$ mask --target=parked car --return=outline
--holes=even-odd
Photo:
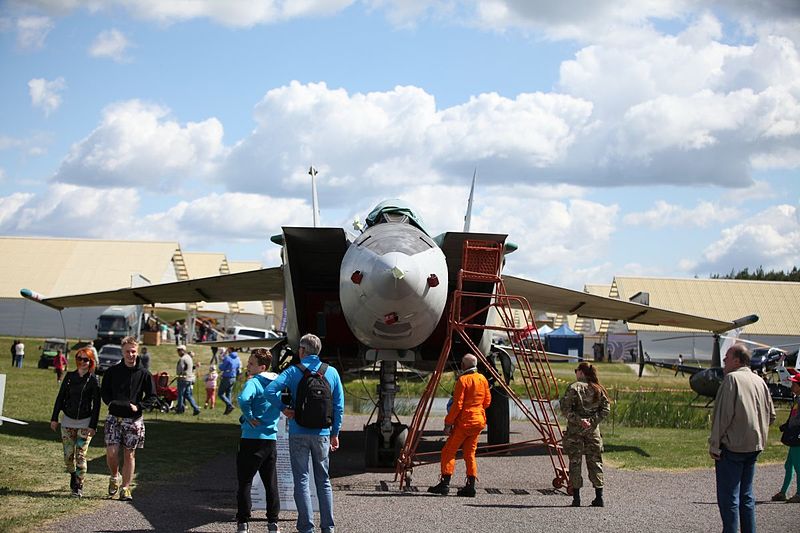
[[[235,327],[230,327],[225,330],[225,334],[224,341],[248,340],[255,339],[280,339],[283,337],[274,331],[266,329],[238,326],[237,326]]]
[[[58,352],[61,351],[69,358],[67,344],[64,339],[55,338],[51,338],[44,340],[41,350],[40,358],[38,362],[38,368],[43,369],[53,366],[54,359]]]
[[[123,359],[122,350],[120,345],[106,344],[99,349],[98,356],[99,360],[97,369],[97,373],[101,374],[110,367],[118,363]]]

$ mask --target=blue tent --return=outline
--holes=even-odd
[[[582,361],[583,353],[584,336],[574,331],[566,323],[546,335],[545,340],[545,349],[550,352],[569,355],[571,351],[579,356]]]

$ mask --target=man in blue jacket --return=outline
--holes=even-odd
[[[276,374],[267,371],[271,364],[272,358],[271,352],[263,347],[252,350],[247,363],[247,373],[250,378],[245,384],[238,398],[239,406],[242,412],[241,421],[241,438],[237,458],[237,476],[238,480],[237,503],[238,507],[237,516],[238,527],[236,533],[244,533],[248,531],[248,525],[251,515],[251,492],[253,476],[258,472],[265,488],[267,504],[268,532],[279,533],[278,521],[280,509],[276,464],[277,460],[276,438],[278,421],[280,416],[280,406],[270,404],[266,399],[265,392],[270,383],[277,378]]]
[[[289,419],[289,447],[294,486],[294,499],[298,510],[297,529],[300,533],[309,533],[315,530],[309,485],[309,461],[312,466],[319,504],[321,533],[334,533],[333,498],[329,474],[329,452],[339,448],[339,432],[341,427],[344,408],[344,399],[342,382],[336,369],[326,365],[320,360],[321,342],[317,335],[307,334],[300,339],[298,353],[301,360],[299,365],[289,367],[267,387],[266,397],[273,406],[282,406],[281,395],[285,386],[289,389],[291,396],[291,405],[284,408],[283,412]],[[324,364],[324,377],[329,387],[332,410],[329,427],[307,427],[300,424],[295,418],[295,410],[303,399],[298,397],[298,389],[306,371],[313,373],[322,373]]]
[[[240,372],[241,364],[237,353],[231,348],[223,359],[219,366],[219,370],[221,374],[221,379],[218,396],[226,405],[224,413],[226,415],[230,414],[234,409],[231,399],[231,393],[237,377]]]

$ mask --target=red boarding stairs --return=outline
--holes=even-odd
[[[515,443],[481,446],[481,455],[497,454],[544,444],[548,452],[555,474],[552,484],[556,488],[568,486],[568,472],[562,452],[562,432],[550,400],[558,397],[558,387],[534,322],[527,324],[527,317],[534,316],[526,299],[506,294],[505,287],[500,274],[503,256],[503,244],[490,241],[468,241],[464,243],[462,255],[462,268],[459,272],[448,315],[448,330],[440,357],[417,407],[408,429],[408,436],[396,464],[395,481],[399,480],[401,490],[410,489],[413,467],[439,462],[439,452],[417,453],[417,449],[433,403],[435,393],[451,355],[452,344],[457,335],[464,342],[468,352],[475,354],[506,393],[540,434],[540,438]],[[526,401],[519,397],[506,383],[468,334],[477,330],[492,330],[506,333],[519,373],[524,383]],[[516,326],[512,312],[514,308],[523,310],[526,323]],[[486,288],[489,283],[492,291],[477,292],[465,290],[465,286]],[[522,343],[524,337],[529,338],[532,342]]]

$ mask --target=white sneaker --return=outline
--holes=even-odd
[[[114,496],[118,492],[121,480],[121,475],[115,476],[110,476],[109,480],[108,489],[108,496]]]

